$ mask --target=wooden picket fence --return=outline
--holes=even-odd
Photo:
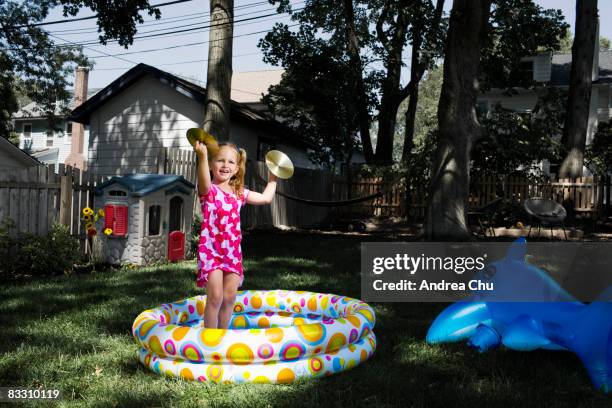
[[[474,208],[480,207],[490,202],[498,196],[520,203],[530,197],[542,197],[554,200],[573,210],[577,214],[582,214],[597,217],[609,213],[612,196],[610,177],[602,177],[592,176],[573,179],[549,179],[529,179],[523,176],[488,176],[476,180],[471,187],[469,205]]]
[[[54,172],[54,165],[46,166],[37,166],[25,169],[3,170],[0,174],[0,220],[10,217],[16,225],[12,233],[30,233],[40,235],[46,234],[55,222],[69,227],[71,235],[79,239],[82,254],[85,254],[87,250],[85,229],[81,217],[82,209],[88,206],[92,208],[95,188],[103,179],[73,167],[60,164],[58,172]]]
[[[381,177],[366,177],[354,176],[350,184],[345,176],[337,175],[327,170],[313,170],[296,168],[293,177],[288,181],[279,182],[277,190],[292,196],[311,200],[326,201],[342,201],[352,198],[366,197],[382,191],[384,195],[356,204],[337,206],[313,206],[283,197],[277,194],[270,208],[247,206],[241,219],[243,226],[247,228],[257,226],[291,226],[307,228],[325,223],[330,217],[404,217],[407,209],[403,204],[405,192],[397,180],[385,180]],[[196,185],[196,158],[194,152],[167,147],[161,157],[164,163],[159,166],[160,172],[181,175]],[[263,191],[264,185],[263,180],[267,180],[267,168],[263,162],[249,162],[246,174],[245,186]],[[194,211],[199,212],[196,201]],[[423,212],[419,207],[416,211]]]
[[[160,155],[158,159],[158,174],[170,174],[183,175],[184,178],[195,185],[197,180],[196,171],[196,155],[194,151],[175,148],[165,148],[160,150]]]

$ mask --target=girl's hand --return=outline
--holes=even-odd
[[[268,175],[268,182],[276,182],[278,179],[278,177],[271,172],[269,170]]]
[[[205,144],[199,141],[196,141],[194,145],[194,150],[198,157],[198,158],[202,159],[207,157],[208,153],[207,152],[207,148]]]

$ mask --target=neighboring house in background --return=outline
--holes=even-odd
[[[18,147],[14,145],[4,137],[0,137],[0,170],[21,169],[42,165],[39,161]]]
[[[518,94],[511,96],[505,95],[503,89],[494,89],[477,97],[477,108],[482,111],[489,111],[498,103],[505,108],[514,110],[518,112],[531,112],[541,94],[549,87],[557,87],[565,90],[569,89],[569,83],[572,57],[571,53],[560,53],[542,52],[534,56],[523,59],[523,69],[533,72],[533,78],[539,85],[533,89],[526,89],[522,88],[516,89]],[[586,143],[589,144],[592,140],[599,122],[608,122],[612,117],[612,51],[600,51],[597,43],[594,58],[589,118]],[[555,174],[559,164],[542,163],[542,170],[549,174]]]
[[[285,72],[284,69],[276,69],[272,70],[268,70],[244,72],[240,72],[232,74],[231,95],[232,100],[246,105],[251,108],[260,111],[267,111],[267,106],[261,100],[262,95],[267,94],[270,86],[279,84],[283,73]]]
[[[107,176],[136,173],[157,173],[162,149],[169,147],[191,150],[185,133],[191,127],[200,127],[203,121],[206,92],[204,88],[180,77],[144,64],[138,64],[72,111],[71,119],[89,126],[89,135],[86,146],[88,169],[99,175]],[[291,157],[296,167],[315,168],[308,158],[307,149],[316,147],[306,142],[282,125],[265,114],[232,100],[230,114],[231,120],[230,141],[247,150],[249,159],[262,160],[269,149],[280,149]]]
[[[56,127],[60,130],[49,132],[49,124],[43,113],[38,109],[36,103],[32,102],[23,107],[13,115],[14,126],[15,132],[19,134],[20,142],[19,147],[23,149],[42,162],[46,164],[55,164],[57,169],[57,165],[64,162],[71,149],[71,140],[72,122],[62,115],[58,115]],[[93,89],[88,92],[88,97],[92,96],[100,89]],[[74,103],[74,99],[71,95],[68,107],[72,108]],[[85,130],[85,142],[87,142],[88,132],[87,127]]]

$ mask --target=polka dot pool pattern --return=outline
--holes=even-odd
[[[132,331],[137,343],[141,346],[139,357],[142,363],[156,373],[191,380],[230,383],[254,382],[259,383],[290,383],[301,377],[330,375],[352,368],[371,357],[376,347],[376,338],[372,330],[375,324],[375,313],[368,304],[360,300],[342,296],[301,291],[272,290],[268,291],[244,291],[238,293],[229,330],[203,328],[203,315],[207,296],[197,296],[142,312],[134,321]]]

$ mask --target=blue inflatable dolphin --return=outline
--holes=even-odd
[[[495,290],[487,293],[474,292],[467,301],[460,301],[449,306],[435,320],[427,333],[427,342],[431,344],[467,340],[469,345],[483,352],[501,344],[513,350],[528,351],[540,348],[554,350],[568,350],[577,354],[586,368],[595,387],[608,394],[612,388],[612,286],[590,304],[581,303],[571,296],[542,270],[525,262],[526,240],[522,238],[512,244],[504,259],[487,265],[475,278],[494,282]]]

